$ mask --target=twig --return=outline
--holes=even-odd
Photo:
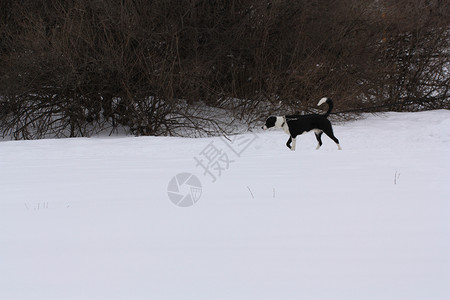
[[[394,184],[396,185],[398,180],[400,177],[401,173],[397,173],[397,172],[396,170],[394,177]]]
[[[250,188],[249,187],[248,185],[247,188],[249,191],[253,199],[254,199],[254,196]]]

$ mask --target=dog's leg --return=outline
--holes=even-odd
[[[294,138],[292,139],[292,143],[291,150],[294,151],[295,151],[296,145],[296,138]]]
[[[322,145],[321,135],[323,134],[323,131],[319,130],[314,130],[316,138],[318,142],[318,144],[316,148],[317,151]]]
[[[292,150],[291,146],[292,138],[293,137],[290,137],[287,142],[286,145],[288,148]]]
[[[338,150],[342,150],[342,149],[339,144],[339,140],[335,137],[332,129],[331,124],[328,126],[322,131],[326,133],[325,134],[331,138],[336,144],[338,148]]]

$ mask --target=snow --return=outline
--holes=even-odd
[[[294,153],[285,146],[287,135],[279,130],[259,131],[226,138],[114,137],[0,142],[0,299],[309,299],[407,299],[450,300],[450,110],[440,110],[416,113],[388,113],[334,126],[334,131],[342,146],[342,151],[325,135],[322,148],[317,150],[313,132],[297,137],[297,148]],[[169,200],[168,183],[179,173],[191,173],[200,180],[202,187],[199,200],[190,207],[178,207]],[[216,159],[205,171],[202,166],[214,155]],[[185,186],[181,186],[180,193],[189,193]]]

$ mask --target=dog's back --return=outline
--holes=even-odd
[[[313,114],[307,115],[287,115],[286,118],[292,137],[293,136],[301,135],[302,133],[312,131],[310,130],[318,129],[324,131],[324,129],[328,129],[331,124],[325,115]]]

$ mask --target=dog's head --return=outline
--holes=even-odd
[[[276,126],[277,121],[277,117],[273,116],[270,116],[266,121],[264,127],[263,125],[262,129],[267,130],[269,128]]]

